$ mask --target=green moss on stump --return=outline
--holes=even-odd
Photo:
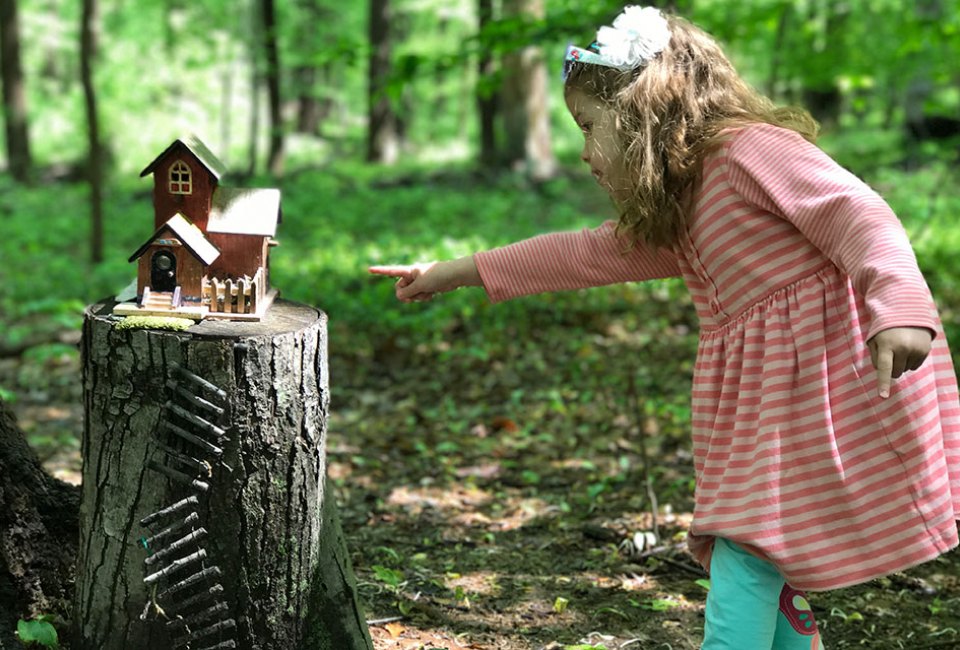
[[[119,330],[138,329],[154,329],[176,331],[184,331],[191,327],[195,324],[194,320],[174,317],[152,316],[127,316],[116,324],[114,327]]]

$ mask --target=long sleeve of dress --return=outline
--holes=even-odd
[[[615,222],[607,221],[597,228],[546,234],[474,255],[484,286],[491,301],[497,302],[521,296],[551,291],[570,290],[632,281],[681,276],[677,255],[669,249],[657,249],[638,243],[625,252],[626,242],[615,234]]]
[[[867,338],[887,328],[899,326],[917,326],[936,331],[936,319],[930,295],[903,227],[886,202],[864,183],[841,167],[822,151],[792,131],[766,125],[759,125],[740,131],[726,146],[729,182],[749,203],[788,220],[851,279],[854,287],[864,298],[872,319]]]

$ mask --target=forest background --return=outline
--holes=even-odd
[[[610,23],[622,4],[608,0],[372,0],[368,3],[255,0],[0,0],[0,66],[4,100],[0,194],[0,392],[52,473],[76,481],[82,420],[77,339],[84,305],[119,291],[135,276],[127,258],[151,232],[150,188],[137,174],[181,134],[196,133],[232,170],[227,185],[278,186],[283,190],[283,220],[271,261],[272,284],[287,298],[318,306],[329,314],[333,400],[328,453],[370,618],[401,618],[373,627],[377,647],[539,648],[544,647],[697,647],[706,584],[675,550],[688,523],[692,491],[688,398],[697,321],[681,283],[665,282],[534,297],[492,307],[480,291],[461,291],[428,304],[400,305],[389,282],[366,276],[367,264],[447,258],[547,231],[597,225],[614,212],[577,159],[582,137],[563,107],[559,67],[567,43],[590,44],[597,25]],[[960,286],[954,258],[960,247],[960,6],[946,0],[682,0],[663,3],[716,35],[747,79],[779,102],[806,105],[823,124],[821,147],[880,191],[905,222],[953,344],[960,351]],[[812,601],[834,647],[931,647],[959,636],[957,563],[954,557],[910,582],[873,585]],[[644,557],[635,549],[656,524],[661,554]],[[909,608],[908,624],[894,625],[891,613]]]

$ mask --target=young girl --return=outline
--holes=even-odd
[[[676,276],[685,278],[702,324],[691,401],[697,498],[688,547],[711,573],[703,649],[765,650],[822,648],[813,615],[800,590],[824,590],[860,583],[931,560],[958,545],[957,516],[960,511],[960,413],[956,377],[936,310],[902,225],[880,197],[812,144],[817,126],[804,111],[777,108],[746,85],[711,37],[689,23],[652,8],[627,7],[611,27],[601,28],[591,48],[569,47],[565,63],[565,101],[586,139],[581,157],[612,198],[620,218],[591,230],[548,234],[450,262],[371,267],[370,272],[397,277],[396,295],[403,301],[426,300],[461,286],[482,285],[493,302],[535,293]]]

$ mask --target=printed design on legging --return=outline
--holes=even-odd
[[[812,636],[817,634],[818,630],[812,610],[803,592],[796,589],[785,583],[780,595],[780,609],[795,631],[803,635]]]

